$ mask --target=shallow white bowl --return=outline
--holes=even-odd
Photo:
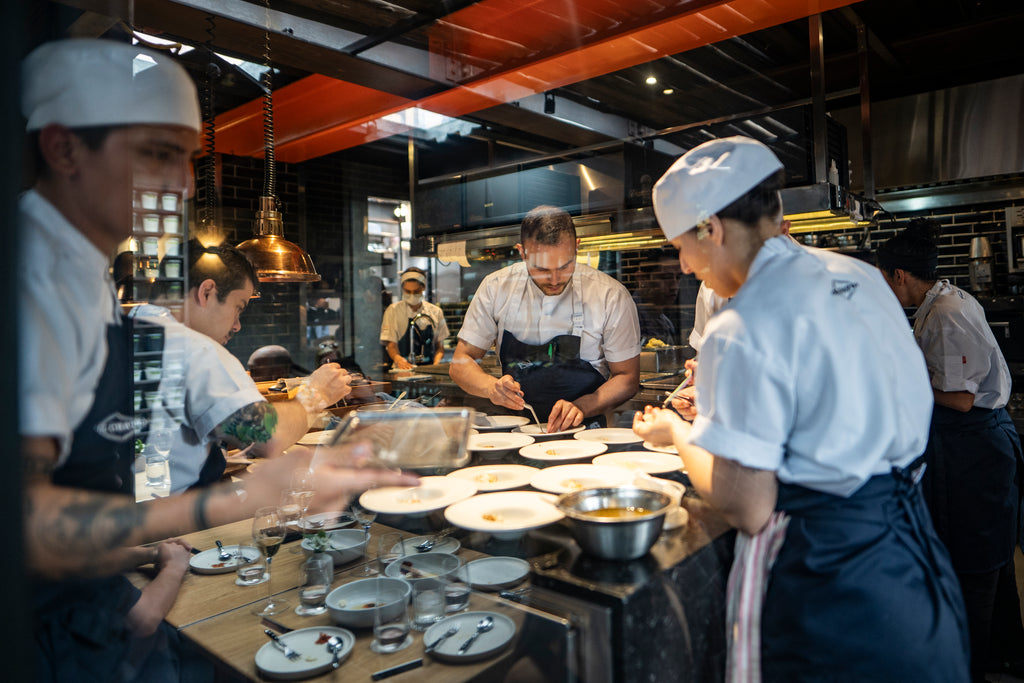
[[[386,577],[373,577],[354,581],[336,588],[328,594],[326,601],[328,611],[333,622],[343,626],[361,628],[370,628],[374,626],[375,614],[379,611],[385,619],[392,619],[407,607],[411,593],[411,588],[408,582],[398,579]],[[378,596],[378,584],[381,604],[377,604]]]

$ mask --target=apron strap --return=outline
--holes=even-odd
[[[726,667],[726,682],[731,683],[761,683],[761,617],[770,572],[783,545],[790,517],[784,511],[774,511],[763,530],[754,536],[738,531],[736,539],[734,561],[728,578],[726,616],[728,643]]]

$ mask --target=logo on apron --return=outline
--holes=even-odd
[[[103,438],[113,442],[122,443],[127,441],[135,436],[137,423],[136,419],[118,412],[114,412],[95,425],[95,431]],[[148,421],[143,418],[139,418],[138,423],[144,423]],[[141,428],[146,425],[140,424]]]

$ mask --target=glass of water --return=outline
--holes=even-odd
[[[305,561],[303,568],[304,582],[299,591],[300,604],[296,607],[295,612],[300,615],[317,615],[326,612],[326,598],[329,592],[333,576],[333,561],[329,553],[314,553]]]
[[[385,581],[378,577],[374,580],[376,587],[376,592],[373,633],[374,639],[370,646],[372,651],[379,653],[389,653],[396,652],[405,648],[412,644],[413,640],[410,634],[410,624],[407,603],[403,601],[400,609],[386,610],[381,607],[390,599],[382,592]]]
[[[463,563],[460,568],[446,575],[444,581],[445,612],[450,614],[463,611],[468,608],[471,592],[470,567],[469,563]]]
[[[378,540],[377,559],[380,573],[383,575],[388,565],[405,554],[402,534],[397,532],[382,533]]]
[[[445,609],[444,581],[440,579],[419,579],[412,586],[413,628],[418,631],[424,631],[444,617]]]

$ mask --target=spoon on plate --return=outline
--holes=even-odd
[[[530,403],[524,403],[524,408],[530,411],[536,424],[539,425],[541,424],[536,413],[534,409]]]
[[[403,390],[399,395],[388,407],[385,411],[389,411],[396,407],[401,400],[408,394],[408,390]]]
[[[215,543],[219,551],[218,558],[219,561],[224,562],[228,561],[233,557],[229,552],[225,550],[221,541],[216,539]]]
[[[488,615],[481,619],[476,626],[476,632],[461,645],[458,650],[458,654],[465,654],[473,643],[481,634],[489,631],[493,628],[494,622],[493,618]]]
[[[343,641],[337,636],[331,636],[326,643],[328,651],[333,655],[332,664],[332,669],[336,669],[340,666],[339,657],[340,651],[343,649],[344,645]]]

